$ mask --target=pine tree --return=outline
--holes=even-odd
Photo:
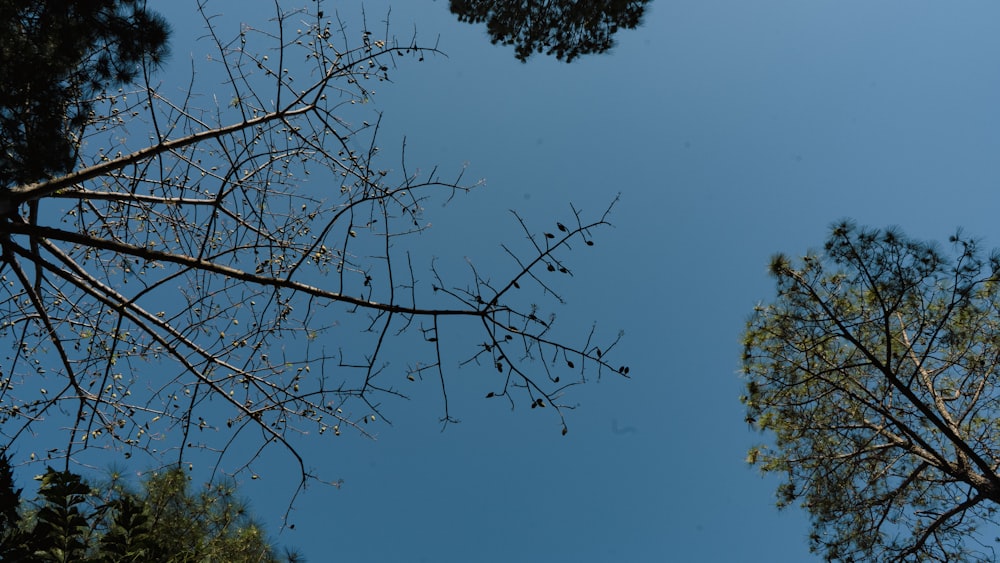
[[[977,561],[997,559],[992,544],[975,532],[995,522],[1000,498],[1000,298],[1000,257],[982,254],[975,242],[959,234],[951,239],[956,254],[949,256],[934,244],[910,239],[897,230],[860,229],[849,222],[835,225],[822,253],[810,253],[798,261],[776,255],[769,268],[778,285],[776,299],[757,308],[744,335],[747,420],[774,437],[772,443],[753,448],[747,460],[766,471],[785,475],[779,491],[779,506],[800,502],[812,517],[811,547],[830,561]]]
[[[79,143],[86,128],[96,126],[91,114],[95,99],[106,90],[131,83],[163,62],[167,54],[168,25],[160,16],[145,9],[145,2],[137,0],[0,0],[0,112],[0,187],[4,188],[45,179],[71,170],[76,162]]]

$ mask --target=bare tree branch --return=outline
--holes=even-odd
[[[368,109],[372,82],[387,82],[398,61],[438,54],[438,50],[363,29],[352,30],[338,19],[304,11],[284,12],[278,3],[272,29],[244,25],[233,40],[222,39],[205,3],[201,4],[214,70],[197,69],[183,98],[171,102],[144,66],[145,88],[103,94],[93,101],[95,114],[80,136],[80,167],[64,175],[0,191],[0,335],[19,343],[0,369],[0,433],[10,446],[30,435],[50,437],[49,428],[65,428],[71,438],[61,442],[38,438],[30,447],[47,451],[45,458],[84,463],[88,452],[117,447],[128,456],[141,452],[162,463],[194,463],[209,454],[216,470],[252,471],[255,460],[274,445],[287,453],[303,478],[329,481],[311,470],[300,439],[327,439],[349,429],[372,437],[371,425],[390,420],[390,399],[408,396],[404,389],[432,371],[441,387],[444,424],[458,421],[447,383],[456,369],[483,369],[494,374],[490,396],[525,397],[531,407],[549,410],[565,434],[568,426],[562,399],[568,388],[607,371],[628,377],[628,367],[610,363],[621,333],[604,340],[593,326],[572,341],[573,330],[555,325],[561,283],[570,278],[573,244],[590,247],[594,232],[607,225],[614,202],[597,218],[587,219],[574,207],[566,222],[540,228],[514,214],[527,243],[501,247],[514,261],[489,273],[470,261],[470,277],[436,265],[418,235],[430,227],[425,206],[473,189],[459,170],[451,180],[409,168],[403,142],[398,169],[383,165],[378,140],[381,115]],[[207,107],[194,106],[206,75],[223,78],[223,100],[216,93]],[[430,285],[419,281],[425,271],[434,276]]]

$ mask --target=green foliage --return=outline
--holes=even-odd
[[[183,471],[176,469],[151,476],[144,484],[146,494],[145,501],[150,510],[151,526],[157,531],[156,540],[157,551],[178,554],[178,561],[201,561],[207,558],[220,561],[279,561],[266,542],[266,536],[262,529],[252,518],[246,506],[236,495],[236,487],[232,483],[220,482],[209,486],[196,494],[189,490],[189,478]]]
[[[127,562],[148,560],[154,553],[162,553],[156,540],[156,529],[153,527],[147,504],[129,495],[123,495],[118,498],[111,500],[107,505],[112,515],[105,534],[100,538],[98,550],[100,554],[98,560],[104,562]]]
[[[783,256],[773,258],[770,270],[778,285],[774,302],[757,307],[744,334],[747,420],[774,437],[773,444],[755,446],[746,459],[766,471],[785,475],[777,494],[779,507],[799,502],[812,516],[811,548],[830,561],[992,561],[997,555],[975,533],[984,523],[994,523],[1000,495],[1000,423],[1000,287],[997,282],[1000,263],[995,256],[983,256],[974,242],[958,235],[951,239],[957,253],[949,257],[932,244],[911,240],[896,230],[867,230],[846,222],[835,226],[822,254],[810,254],[796,261]]]
[[[19,516],[17,512],[17,508],[20,503],[20,497],[21,489],[14,489],[13,473],[6,455],[0,454],[0,538],[6,537],[8,532],[16,528],[19,520]]]
[[[0,542],[0,561],[49,562],[126,563],[153,561],[184,563],[234,562],[239,563],[272,563],[302,560],[292,552],[280,557],[269,544],[263,530],[252,518],[244,503],[237,498],[235,485],[229,483],[216,483],[197,493],[190,490],[188,477],[180,468],[152,474],[143,481],[141,493],[133,492],[116,480],[100,488],[90,488],[78,475],[49,469],[40,477],[39,499],[33,508],[18,513],[20,491],[14,489],[9,465],[5,456],[0,455],[0,498],[16,502],[4,505],[6,522]]]
[[[24,533],[19,527],[21,519],[18,510],[21,500],[21,490],[14,487],[13,472],[8,459],[4,451],[0,450],[0,561],[11,561],[24,560],[26,554],[21,547],[26,543],[23,537]]]
[[[450,0],[450,9],[462,21],[473,23],[485,22],[493,44],[514,45],[516,57],[524,63],[534,53],[545,53],[569,62],[581,55],[607,52],[614,45],[613,37],[621,28],[633,29],[641,22],[648,0],[553,0],[542,2],[526,2],[506,0]]]
[[[138,0],[0,0],[0,76],[5,77],[0,84],[0,187],[33,182],[71,170],[84,129],[91,120],[90,110],[94,100],[104,89],[134,82],[142,69],[149,70],[162,62],[167,53],[166,45],[169,29],[164,20],[144,7],[145,3]]]
[[[89,527],[87,519],[81,511],[81,505],[85,503],[90,491],[79,476],[66,472],[57,472],[50,467],[42,477],[39,493],[43,503],[35,515],[35,525],[33,531],[34,560],[49,562],[67,563],[86,560]]]

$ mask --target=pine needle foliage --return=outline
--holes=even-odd
[[[800,503],[812,516],[811,548],[829,561],[993,561],[997,558],[988,528],[995,524],[1000,494],[1000,289],[1000,259],[982,252],[975,241],[958,233],[951,240],[952,254],[933,244],[912,239],[895,229],[868,229],[846,222],[835,225],[822,251],[795,260],[779,254],[770,263],[777,291],[772,301],[757,307],[744,334],[747,420],[773,439],[751,450],[747,460],[765,471],[785,477],[777,492],[779,507]]]

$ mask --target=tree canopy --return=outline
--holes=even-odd
[[[615,34],[621,29],[631,29],[640,25],[646,6],[651,0],[531,0],[526,2],[509,0],[450,0],[450,8],[460,21],[472,23],[485,23],[492,42],[514,46],[516,57],[524,63],[535,53],[544,53],[569,62],[583,55],[606,52],[613,47]]]
[[[147,73],[161,64],[167,55],[168,24],[155,13],[145,9],[145,2],[140,0],[0,0],[0,76],[4,77],[0,87],[0,189],[36,181],[67,172],[75,166],[86,127],[97,124],[91,113],[97,96],[106,89],[132,83],[143,73]]]
[[[38,500],[22,501],[21,490],[14,488],[13,473],[6,455],[0,454],[0,560],[21,562],[112,563],[155,561],[166,563],[200,563],[206,561],[224,561],[236,563],[277,563],[299,559],[292,551],[280,556],[268,542],[266,535],[240,500],[232,483],[220,482],[208,485],[200,492],[191,491],[189,477],[180,467],[151,473],[142,480],[140,492],[134,491],[117,476],[94,488],[78,475],[49,468],[35,479],[39,482]]]
[[[830,561],[993,561],[996,557],[992,537],[1000,495],[1000,308],[1000,258],[982,253],[975,241],[959,233],[950,240],[955,253],[944,252],[934,244],[910,239],[897,229],[875,230],[844,223],[835,225],[822,253],[810,253],[796,261],[778,254],[769,267],[778,287],[774,301],[757,307],[744,334],[747,420],[773,437],[773,443],[752,448],[747,459],[766,471],[785,475],[779,492],[779,507],[800,502],[812,518],[811,548]]]

